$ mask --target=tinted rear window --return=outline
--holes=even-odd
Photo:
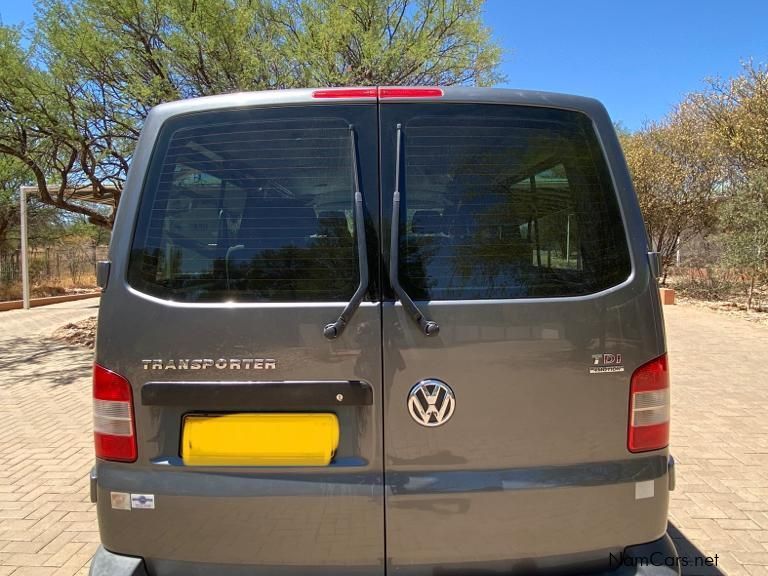
[[[352,296],[359,278],[353,216],[353,174],[350,115],[359,121],[362,111],[345,110],[316,108],[258,109],[202,113],[172,119],[162,128],[145,183],[129,269],[129,282],[134,288],[159,297],[182,301],[346,301]],[[370,122],[374,123],[375,107],[369,107]]]
[[[394,106],[383,115],[390,155],[394,156],[395,123],[404,116],[401,193],[400,282],[415,300],[443,300],[573,296],[597,292],[622,282],[630,275],[631,265],[616,194],[590,119],[578,112],[496,105],[423,106],[417,113],[412,105]]]

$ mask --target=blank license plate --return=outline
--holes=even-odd
[[[339,424],[335,414],[327,413],[298,414],[284,413],[267,413],[251,414],[241,413],[221,415],[189,415],[184,418],[183,426],[181,456],[186,465],[196,466],[328,466],[339,444]]]

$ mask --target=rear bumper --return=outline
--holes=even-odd
[[[666,534],[661,538],[652,542],[626,548],[621,556],[611,560],[615,568],[590,574],[593,576],[680,576],[680,559],[671,538]],[[150,576],[143,560],[139,558],[115,554],[99,546],[91,564],[89,576]],[[162,570],[151,576],[196,576],[206,574],[215,574],[223,576],[244,576],[253,572],[248,566],[229,565],[195,564],[184,562],[162,562]],[[343,569],[334,568],[328,570],[327,575],[353,573]],[[276,568],[274,574],[291,574],[291,568]]]
[[[360,471],[312,474],[302,482],[270,472],[258,476],[185,471],[173,466],[147,468],[100,462],[92,478],[103,546],[133,560],[125,575],[142,565],[148,575],[297,576],[383,576],[385,572],[382,512],[384,493],[387,489],[393,506],[410,512],[410,518],[403,515],[389,542],[411,536],[421,516],[437,502],[441,525],[432,524],[431,540],[436,545],[424,554],[421,545],[389,549],[386,573],[411,576],[530,573],[531,569],[626,576],[673,575],[676,571],[658,570],[674,553],[674,547],[656,538],[666,530],[668,479],[667,454],[658,454],[628,462],[617,462],[553,469],[497,470],[464,473],[446,472],[399,477],[393,474],[385,488],[380,477]],[[158,500],[156,509],[128,511],[111,507],[112,492],[150,494]],[[636,483],[626,480],[654,481],[656,498],[636,499]],[[528,517],[538,517],[535,533],[516,524],[515,515],[525,510]],[[633,547],[620,554],[624,542],[657,541],[647,551]],[[454,502],[473,497],[476,505],[460,510]],[[578,529],[572,524],[576,512],[581,513]],[[472,539],[466,537],[467,527],[472,527]],[[449,521],[451,530],[440,532]],[[610,551],[617,556],[609,562]]]

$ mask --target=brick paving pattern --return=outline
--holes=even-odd
[[[89,499],[88,473],[93,463],[91,424],[90,376],[92,352],[83,348],[75,348],[48,338],[54,329],[70,321],[75,321],[96,314],[98,298],[32,309],[0,312],[0,576],[19,576],[46,575],[67,576],[87,574],[89,561],[99,542],[94,508]]]
[[[677,488],[671,495],[670,532],[682,551],[694,547],[707,556],[718,554],[720,572],[730,575],[768,575],[768,374],[765,365],[768,355],[768,327],[688,306],[665,307],[672,387],[672,452],[677,462]],[[719,574],[715,570],[694,569],[687,574]]]
[[[673,453],[677,460],[677,490],[671,494],[670,531],[683,556],[719,555],[718,567],[688,567],[684,572],[687,576],[768,575],[768,376],[763,366],[768,355],[768,328],[688,306],[665,307],[673,382]],[[69,576],[87,574],[89,560],[99,541],[94,509],[89,500],[88,473],[92,464],[90,380],[91,351],[50,340],[47,336],[59,325],[95,314],[96,299],[0,314],[0,576],[49,575]]]

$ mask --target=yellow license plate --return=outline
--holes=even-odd
[[[183,425],[181,456],[186,465],[226,466],[328,466],[339,444],[339,424],[335,414],[327,413],[297,414],[274,413],[248,414],[243,413],[220,415],[192,415],[185,417]]]

